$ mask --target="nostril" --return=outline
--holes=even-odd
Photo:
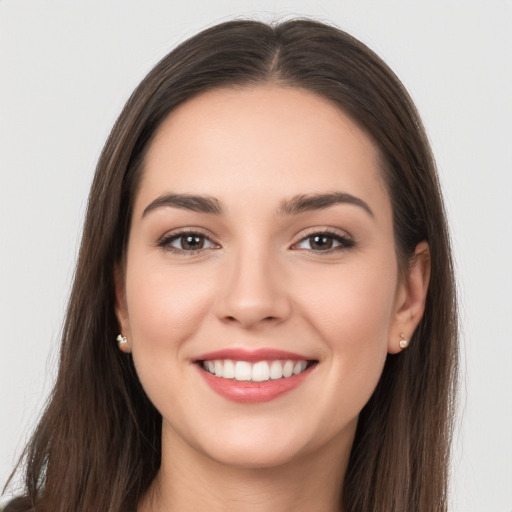
[[[228,315],[224,317],[225,321],[229,323],[240,323],[242,324],[247,323],[240,319],[235,316],[231,315]],[[266,316],[257,321],[268,323],[274,322],[278,320],[278,316]],[[248,323],[252,324],[257,322],[256,321],[251,321]]]

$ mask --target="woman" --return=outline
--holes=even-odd
[[[100,158],[91,191],[76,274],[65,325],[58,379],[48,406],[25,453],[27,495],[13,502],[6,510],[109,511],[211,510],[446,511],[447,468],[457,359],[457,330],[452,265],[444,212],[434,164],[420,120],[407,93],[387,66],[361,43],[336,28],[310,21],[290,21],[273,26],[251,21],[236,21],[212,27],[182,44],[159,63],[136,89],[117,121]]]

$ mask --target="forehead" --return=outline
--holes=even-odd
[[[378,150],[368,136],[339,108],[327,99],[301,89],[274,85],[253,87],[216,89],[202,94],[184,103],[171,112],[158,129],[146,156],[140,191],[146,202],[164,192],[199,193],[222,197],[234,191],[237,195],[250,197],[262,194],[270,201],[297,194],[338,190],[360,196],[381,196],[380,201],[388,201],[379,166]]]

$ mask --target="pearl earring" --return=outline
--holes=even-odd
[[[120,349],[128,343],[128,341],[126,337],[120,334],[117,337],[117,339],[118,345]]]
[[[401,333],[400,336],[401,340],[400,338],[399,345],[402,350],[403,349],[407,348],[409,342],[403,333]]]

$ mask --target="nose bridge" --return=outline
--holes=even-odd
[[[221,298],[219,314],[223,319],[237,322],[245,327],[249,327],[262,321],[282,321],[289,315],[290,306],[283,281],[285,275],[280,270],[280,263],[274,250],[267,244],[263,244],[256,241],[233,249],[232,253],[226,263],[225,281]]]

